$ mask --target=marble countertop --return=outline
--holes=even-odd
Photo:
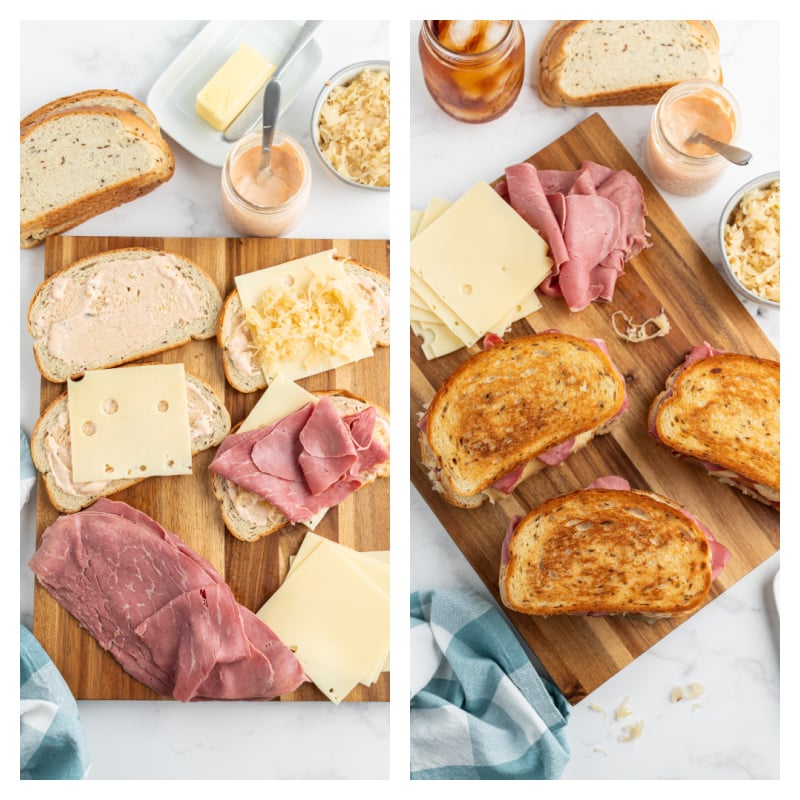
[[[387,703],[284,703],[280,704],[81,701],[79,706],[92,754],[91,779],[405,779],[407,772],[407,589],[449,586],[485,589],[415,490],[403,483],[403,444],[392,451],[397,467],[392,488],[393,585],[392,714]],[[771,584],[780,564],[777,554],[574,708],[568,729],[572,757],[563,778],[776,778],[779,773],[779,632]],[[393,186],[391,195],[354,190],[334,180],[312,158],[313,188],[310,206],[293,237],[393,238],[392,253],[400,269],[394,270],[392,408],[397,419],[407,419],[406,290],[401,281],[407,252],[408,208],[424,206],[430,196],[454,197],[475,179],[497,175],[506,164],[527,157],[585,117],[586,110],[546,110],[528,81],[517,104],[504,118],[485,126],[464,126],[445,116],[428,97],[419,73],[415,23],[393,18],[391,22],[325,22],[316,34],[324,55],[317,71],[285,115],[281,124],[310,150],[309,118],[320,82],[350,62],[391,56],[393,69]],[[144,99],[157,78],[203,28],[203,21],[75,22],[36,21],[20,25],[20,117],[53,98],[90,88],[114,87]],[[680,219],[716,264],[716,215],[732,190],[749,178],[778,168],[778,89],[778,23],[719,22],[726,81],[740,101],[746,120],[743,142],[757,154],[750,166],[729,171],[715,189],[697,199],[669,199]],[[151,194],[81,225],[71,235],[234,236],[219,205],[219,171],[175,144],[175,177]],[[20,415],[22,428],[29,434],[38,414],[39,379],[25,326],[26,307],[43,274],[42,248],[20,252]],[[22,509],[20,535],[20,620],[31,625],[33,580],[26,565],[35,545],[34,503]],[[603,109],[606,121],[637,159],[649,108]],[[633,743],[619,743],[612,712],[626,697],[635,717],[646,722],[643,736]],[[670,689],[694,681],[704,684],[705,694],[693,703],[669,704]],[[750,309],[773,341],[779,346],[779,315]],[[529,72],[534,49],[548,23],[526,22]]]
[[[712,779],[776,778],[779,774],[779,627],[772,586],[780,564],[777,553],[574,707],[566,730],[572,754],[563,779]],[[554,109],[543,106],[530,82],[532,59],[549,22],[524,22],[528,56],[526,83],[516,104],[502,118],[484,125],[467,125],[448,118],[431,100],[422,80],[416,48],[416,25],[410,39],[412,208],[424,208],[432,197],[454,200],[477,179],[494,179],[508,165],[525,159],[597,110],[638,163],[652,107]],[[744,120],[741,143],[755,153],[747,167],[730,167],[714,188],[694,198],[663,194],[679,218],[716,267],[721,263],[716,234],[719,215],[729,196],[747,180],[779,168],[778,129],[778,22],[715,22],[719,31],[725,83],[740,103]],[[491,599],[486,589],[416,490],[411,488],[411,589],[470,587]],[[619,742],[620,725],[613,712],[626,701],[633,715],[624,722],[644,721],[643,736],[632,742]],[[775,345],[779,348],[779,312],[748,308]],[[670,703],[670,690],[692,682],[702,684],[705,693],[696,701]]]

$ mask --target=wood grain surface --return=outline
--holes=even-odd
[[[113,497],[147,513],[213,564],[231,587],[238,602],[256,612],[281,583],[306,531],[305,526],[290,527],[250,544],[238,540],[226,531],[211,489],[208,468],[214,449],[194,456],[192,476],[150,478]],[[188,256],[213,277],[223,297],[235,288],[233,276],[333,248],[389,275],[389,241],[361,240],[85,237],[61,236],[48,238],[45,247],[45,278],[82,257],[111,249],[134,246],[158,248]],[[34,634],[54,661],[77,699],[165,699],[131,678],[37,582],[34,592]],[[361,551],[389,549],[389,480],[381,479],[354,494],[338,507],[328,512],[316,532]],[[143,361],[183,362],[185,369],[206,381],[225,402],[234,425],[247,415],[262,393],[242,394],[226,384],[220,350],[215,339],[194,342]],[[309,390],[345,388],[389,410],[389,347],[376,348],[374,357],[298,382]],[[347,701],[389,701],[389,676],[386,672],[372,687],[358,687],[347,697]],[[37,493],[37,537],[58,516],[40,480]],[[327,700],[310,682],[280,700]],[[41,380],[41,409],[65,390],[65,386]]]
[[[472,510],[454,509],[433,492],[419,461],[416,421],[442,381],[477,348],[461,351],[432,361],[425,360],[418,338],[411,333],[411,480],[497,601],[501,545],[510,517],[530,510],[550,496],[583,487],[599,476],[614,474],[628,479],[632,487],[654,491],[675,499],[698,516],[733,555],[711,590],[711,601],[779,549],[779,514],[674,457],[648,436],[646,415],[651,401],[663,388],[667,376],[693,346],[705,340],[722,349],[778,359],[777,351],[599,114],[593,115],[527,160],[539,168],[576,169],[584,159],[632,172],[643,185],[648,214],[647,227],[652,245],[629,263],[617,283],[613,300],[572,314],[561,299],[542,297],[543,308],[515,325],[506,338],[554,328],[580,336],[604,338],[614,361],[625,376],[631,406],[612,434],[600,437],[556,468],[550,468],[528,480],[508,499]],[[536,618],[508,611],[510,620],[572,704],[579,701],[678,626],[682,620],[662,620],[652,623],[621,617],[597,618],[565,617]],[[672,327],[667,336],[635,344],[624,341],[614,333],[612,314],[618,309],[640,323],[664,309]]]

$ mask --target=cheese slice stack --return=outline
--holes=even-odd
[[[307,533],[283,583],[256,614],[264,621],[296,655],[309,679],[333,702],[339,704],[359,684],[370,686],[389,665],[389,567],[387,553],[362,553],[312,533]]]
[[[490,332],[502,336],[513,322],[539,309],[541,305],[534,290],[549,273],[552,266],[546,241],[512,209],[488,183],[480,181],[453,203],[437,198],[432,199],[423,213],[412,212],[411,221],[412,236],[411,244],[410,313],[412,331],[423,338],[422,350],[428,359],[440,357],[463,347],[472,346]]]

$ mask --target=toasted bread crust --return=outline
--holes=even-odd
[[[602,428],[618,414],[625,400],[624,380],[602,349],[588,340],[552,331],[513,339],[477,354],[461,365],[439,388],[429,406],[425,428],[427,455],[423,447],[422,459],[430,467],[435,466],[446,494],[471,498],[488,488],[496,481],[568,439]]]
[[[635,490],[585,489],[552,498],[527,514],[506,541],[500,575],[500,592],[503,603],[511,609],[531,615],[581,614],[585,615],[626,614],[669,617],[693,612],[704,602],[712,581],[711,545],[701,527],[675,503],[654,493]]]
[[[209,470],[212,491],[219,502],[221,515],[226,528],[236,538],[249,543],[278,532],[290,524],[284,514],[251,492],[236,486],[225,478]],[[387,431],[386,442],[388,446],[389,415],[388,411],[346,390],[335,389],[315,391],[311,393],[318,396],[328,395],[336,402],[337,398],[344,402],[349,400],[361,407],[374,406]],[[266,513],[267,518],[265,523],[255,522],[241,514],[232,495],[237,494],[237,501],[244,495],[248,503],[259,503],[261,511]],[[390,460],[379,465],[372,473],[362,475],[363,483],[358,489],[362,489],[381,477],[390,477]],[[235,433],[242,423],[238,423],[231,432]]]
[[[711,20],[681,20],[659,21],[637,20],[558,20],[548,31],[541,43],[537,63],[537,87],[542,101],[553,107],[570,106],[640,105],[657,103],[663,93],[680,81],[701,78],[722,82],[718,33]],[[656,33],[654,26],[670,26],[669,37]],[[611,85],[604,89],[603,74],[607,74]],[[586,47],[590,45],[598,50],[596,54],[589,53]],[[652,28],[652,33],[645,38],[641,35]],[[620,57],[624,51],[629,58]]]
[[[777,361],[733,353],[725,353],[700,359],[689,365],[676,368],[667,380],[667,388],[652,402],[649,414],[651,429],[658,440],[678,454],[728,470],[746,479],[780,492],[780,365]]]

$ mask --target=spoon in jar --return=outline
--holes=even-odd
[[[732,163],[739,165],[745,165],[749,163],[752,158],[752,153],[746,150],[727,143],[722,142],[712,138],[700,131],[694,131],[686,140],[687,144],[701,143],[716,151]]]
[[[273,174],[270,165],[271,152],[280,105],[281,87],[279,81],[272,80],[267,83],[264,92],[262,128],[262,140],[261,153],[257,181],[261,184]]]

